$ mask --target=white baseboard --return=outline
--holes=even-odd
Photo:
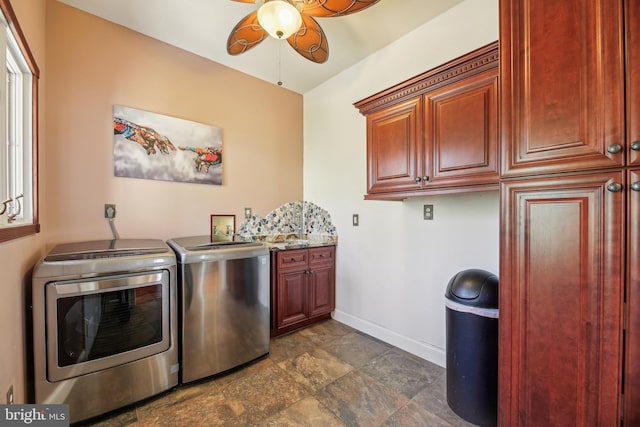
[[[332,317],[336,320],[371,336],[415,355],[442,367],[446,367],[446,354],[444,349],[438,348],[401,335],[373,323],[353,316],[339,310],[335,310]]]

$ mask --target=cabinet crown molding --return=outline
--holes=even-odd
[[[429,92],[446,85],[499,66],[499,53],[498,42],[496,41],[441,65],[357,102],[353,104],[359,110],[361,114],[366,115],[402,101],[410,97]]]

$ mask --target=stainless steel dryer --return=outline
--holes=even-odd
[[[223,372],[263,356],[269,352],[270,283],[269,251],[263,244],[248,242],[210,242],[209,236],[181,237],[167,241],[177,254],[179,273],[179,289],[181,312],[181,381],[185,383]]]
[[[174,252],[161,240],[120,239],[63,244],[55,247],[34,267],[32,308],[33,318],[35,403],[65,403],[69,405],[71,422],[84,420],[162,392],[178,384],[178,370],[176,260]]]

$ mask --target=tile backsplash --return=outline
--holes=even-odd
[[[332,223],[330,214],[323,208],[309,201],[294,201],[285,204],[270,212],[263,218],[254,214],[241,225],[237,234],[241,240],[257,240],[269,242],[280,242],[291,239],[299,239],[329,241],[337,242],[336,228]]]

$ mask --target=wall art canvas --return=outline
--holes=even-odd
[[[114,155],[114,176],[218,185],[222,185],[222,129],[204,124],[118,105],[113,105]]]

